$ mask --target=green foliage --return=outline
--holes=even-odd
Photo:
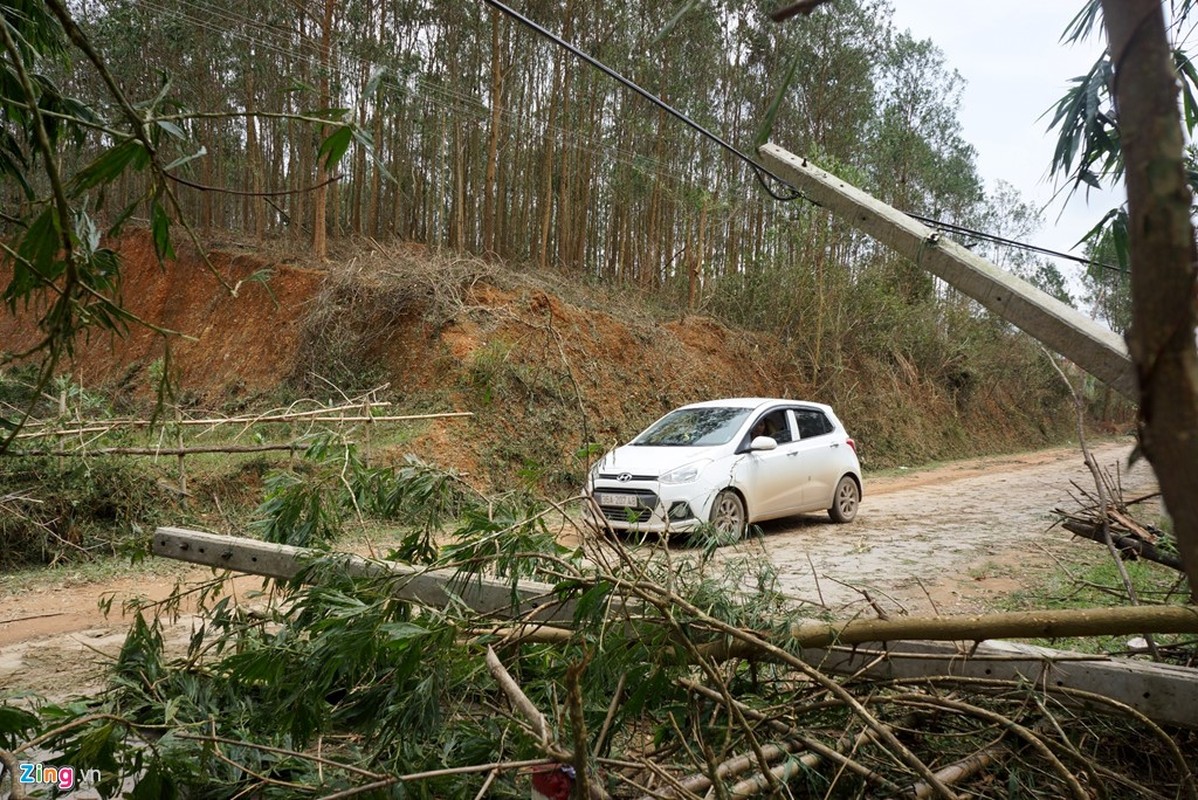
[[[623,760],[665,757],[682,771],[701,773],[773,736],[754,720],[784,721],[810,738],[833,740],[860,723],[836,696],[853,691],[886,723],[911,713],[908,704],[887,708],[891,688],[858,675],[835,692],[813,686],[808,673],[766,661],[708,660],[701,650],[745,635],[784,641],[784,624],[803,617],[777,589],[775,572],[757,553],[715,560],[711,551],[656,548],[564,550],[545,529],[549,510],[520,497],[498,497],[478,503],[460,519],[453,541],[429,566],[459,571],[450,591],[476,580],[538,576],[554,581],[551,600],[573,601],[574,618],[558,623],[553,642],[514,641],[500,628],[511,621],[454,603],[429,605],[396,599],[405,578],[350,578],[338,557],[315,558],[298,581],[254,598],[225,594],[219,577],[199,590],[182,588],[151,616],[137,614],[105,692],[84,701],[25,709],[0,701],[0,742],[18,750],[33,736],[53,731],[40,745],[102,771],[101,797],[112,797],[128,781],[137,797],[201,797],[325,795],[383,785],[403,797],[476,797],[487,780],[489,797],[527,796],[522,775],[506,771],[445,774],[451,768],[542,757],[544,745],[513,713],[484,662],[490,647],[531,705],[545,713],[557,745],[573,749],[576,735],[593,755]],[[962,758],[993,738],[990,724],[970,724],[968,715],[930,714],[920,722],[921,741],[912,745],[922,757]],[[190,598],[198,605],[199,619],[184,655],[171,652],[160,621]],[[912,774],[870,741],[853,752],[877,772],[905,783]],[[815,768],[792,785],[864,790],[832,765],[835,773]],[[1013,685],[1007,700],[968,699],[1014,715],[1042,710]],[[1052,768],[1043,769],[1033,754],[1020,756],[1048,794],[1061,788]],[[1171,781],[1173,761],[1165,754],[1152,773]],[[609,771],[595,774],[611,793],[620,788]],[[438,775],[399,784],[400,777],[427,770]],[[722,689],[739,702],[734,714],[719,699]],[[926,687],[925,701],[935,701],[934,687]],[[1025,781],[1021,766],[1011,781]]]
[[[34,319],[41,340],[21,358],[36,359],[35,396],[45,388],[63,361],[72,357],[77,339],[93,334],[124,335],[132,325],[147,328],[165,337],[172,333],[127,312],[120,290],[121,261],[101,237],[116,235],[143,203],[155,252],[160,261],[175,259],[171,227],[180,223],[191,232],[175,183],[186,166],[208,152],[190,138],[203,125],[193,124],[195,111],[167,114],[184,108],[172,95],[173,83],[164,72],[156,77],[157,94],[143,102],[124,95],[103,56],[93,48],[65,5],[19,1],[0,5],[0,192],[14,201],[0,218],[7,231],[0,255],[8,280],[1,293],[9,313],[26,312]],[[354,140],[370,151],[371,138],[348,121],[345,108],[320,111],[305,121],[332,120],[329,134],[314,150],[329,168],[341,160]],[[5,408],[0,414],[0,453],[7,451],[31,410]],[[105,204],[110,195],[119,195],[121,209],[104,231]],[[120,2],[97,13],[105,22],[126,12]],[[69,76],[69,89],[60,88],[53,73]],[[95,90],[85,101],[70,94]],[[121,43],[131,28],[118,26]],[[79,55],[83,64],[73,63],[71,55]]]
[[[1070,88],[1054,106],[1049,127],[1058,131],[1058,138],[1050,169],[1051,173],[1065,177],[1072,183],[1071,193],[1083,186],[1097,188],[1122,182],[1125,169],[1118,116],[1114,102],[1114,68],[1109,53],[1104,51],[1087,73],[1072,80]],[[1126,208],[1109,209],[1083,239],[1090,248],[1105,257],[1116,256],[1117,260],[1103,261],[1091,252],[1090,287],[1107,283],[1107,278],[1096,278],[1093,268],[1106,264],[1126,271],[1129,267],[1127,256],[1128,238]],[[1182,123],[1190,140],[1198,126],[1198,72],[1185,49],[1185,41],[1173,45],[1172,56],[1181,95]],[[1087,0],[1061,36],[1064,43],[1084,40],[1100,27],[1102,9],[1100,0]],[[1173,7],[1171,28],[1178,37],[1194,7],[1192,3],[1185,2]],[[1198,187],[1198,170],[1194,169],[1194,149],[1186,148],[1187,173],[1192,190]],[[1110,308],[1098,308],[1113,326],[1122,323],[1117,314],[1111,317]]]
[[[154,469],[112,458],[60,459],[49,457],[0,457],[0,463],[0,537],[6,544],[0,551],[0,569],[6,570],[38,564],[54,564],[62,561],[94,559],[119,554],[139,544],[143,532],[169,520],[176,511],[175,499],[157,484]]]

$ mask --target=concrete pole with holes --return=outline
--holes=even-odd
[[[1139,402],[1135,373],[1126,345],[1117,334],[1023,280],[1004,271],[954,241],[944,238],[927,226],[775,144],[767,143],[758,150],[765,166],[803,192],[807,197],[850,222],[853,226],[911,260],[1108,385],[1132,401]]]

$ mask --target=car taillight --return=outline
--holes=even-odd
[[[855,441],[851,438],[846,438],[846,442],[849,447],[853,449],[854,453],[856,453],[856,448]]]

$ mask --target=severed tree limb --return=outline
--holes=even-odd
[[[1173,737],[1149,717],[1135,708],[1105,695],[1046,682],[1038,686],[1037,689],[1094,707],[1102,706],[1114,713],[1128,718],[1147,729],[1170,756],[1180,775],[1180,788],[1190,800],[1198,800],[1198,786],[1188,754],[1183,753]],[[938,675],[913,678],[900,678],[879,683],[878,686],[899,687],[907,686],[920,689],[931,687],[947,686],[992,693],[999,693],[1014,690],[1026,691],[1029,687],[1023,683],[1002,679],[961,676]],[[886,695],[879,693],[871,702],[884,702],[889,699]]]
[[[1140,605],[1138,595],[1119,551],[1115,546],[1110,528],[1110,505],[1106,483],[1099,467],[1086,442],[1084,419],[1084,404],[1081,396],[1053,358],[1049,357],[1049,361],[1068,387],[1073,397],[1077,418],[1077,427],[1080,445],[1085,463],[1095,483],[1099,501],[1099,516],[1102,537],[1100,541],[1105,545],[1115,564],[1130,602],[1134,606]],[[1143,633],[1155,661],[1161,661],[1152,633]]]
[[[1001,744],[993,744],[965,758],[937,771],[937,776],[945,783],[949,785],[955,785],[967,779],[996,761],[1001,755],[1009,753],[1009,749]],[[912,788],[908,796],[917,800],[922,800],[931,796],[931,787],[925,783],[916,783]]]
[[[1179,558],[1174,554],[1163,552],[1151,543],[1132,535],[1111,534],[1114,546],[1120,551],[1129,551],[1138,557],[1184,572],[1183,565]],[[1100,527],[1095,524],[1072,520],[1062,523],[1062,527],[1073,533],[1101,544],[1105,544],[1105,538]]]
[[[1006,638],[1060,638],[1083,636],[1136,634],[1146,630],[1158,633],[1198,633],[1198,606],[1137,606],[1133,607],[1070,610],[1042,610],[937,618],[900,618],[887,621],[866,619],[844,622],[803,621],[791,624],[790,637],[801,647],[824,647],[834,644],[849,645],[869,642],[915,639],[950,641],[976,641]],[[742,640],[727,645],[731,652],[743,653],[748,649]],[[725,649],[722,643],[710,647]]]
[[[794,740],[810,752],[800,758],[798,762],[807,767],[814,767],[824,758],[856,773],[869,782],[876,784],[890,793],[901,792],[901,787],[882,776],[873,772],[842,752],[840,743],[836,748],[829,747],[800,729],[779,720],[770,718],[761,712],[733,699],[734,706],[746,717],[765,723],[779,733]],[[723,702],[723,696],[715,690],[689,679],[679,679],[679,684],[690,690],[703,695],[717,702]],[[858,741],[870,740],[875,742],[879,740],[878,732],[871,728],[867,728],[857,737]],[[759,788],[754,793],[766,790],[769,777],[761,772],[757,777]],[[784,775],[776,772],[773,777],[779,780],[787,780],[795,774],[791,772]]]
[[[1077,778],[1061,761],[1036,732],[1006,716],[967,702],[924,694],[908,694],[884,698],[884,702],[927,708],[943,708],[974,717],[1002,727],[1031,746],[1041,758],[1050,764],[1068,787],[1075,800],[1092,800],[1091,796],[1081,785]]]
[[[542,751],[555,761],[562,764],[576,764],[575,755],[556,744],[546,718],[527,696],[496,655],[493,648],[487,647],[486,660],[489,671],[512,704],[530,725],[538,739]],[[609,796],[602,787],[590,781],[588,770],[576,768],[576,779],[586,791],[585,797],[595,800],[609,800]],[[586,752],[584,748],[579,756],[586,767]]]
[[[789,764],[768,770],[738,783],[730,791],[732,798],[744,798],[767,791],[770,781],[786,782],[799,773],[796,768],[811,769],[825,759],[853,772],[865,780],[892,793],[900,792],[900,786],[843,753],[840,745],[830,747],[793,726],[779,720],[771,719],[757,710],[737,701],[732,702],[745,717],[762,722],[809,751]],[[724,702],[719,692],[695,681],[682,678],[677,683],[716,702]],[[705,774],[684,779],[683,784],[687,789],[702,790],[711,783]],[[877,741],[878,735],[873,729],[868,728],[856,739]],[[770,745],[762,751],[770,757],[776,745]],[[748,771],[750,765],[729,774]],[[725,764],[741,764],[737,758]]]
[[[492,648],[488,647],[486,653],[486,662],[489,671],[514,707],[531,726],[542,750],[552,757],[564,763],[570,761],[570,754],[554,744],[547,719],[526,695],[504,666]]]
[[[19,776],[18,763],[16,757],[10,752],[6,750],[0,750],[0,778],[5,771],[9,774],[11,787],[9,795],[9,800],[23,800],[25,797],[24,787],[19,781]]]

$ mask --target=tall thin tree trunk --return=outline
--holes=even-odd
[[[1166,506],[1173,519],[1178,549],[1189,580],[1191,601],[1198,603],[1198,444],[1198,353],[1195,348],[1196,261],[1198,257],[1191,220],[1191,193],[1186,180],[1176,81],[1161,0],[1103,0],[1102,4],[1115,76],[1114,84],[1128,195],[1133,322],[1129,336],[1129,349],[1137,369],[1140,393],[1140,429],[1142,449],[1154,467]]]
[[[497,170],[498,160],[498,145],[500,140],[503,102],[503,84],[504,80],[500,56],[501,44],[500,29],[503,19],[497,10],[493,10],[492,15],[490,104],[491,108],[484,187],[483,230],[482,250],[487,256],[496,253],[496,206],[498,202]]]
[[[313,222],[312,235],[313,255],[318,259],[327,258],[327,220],[328,186],[324,185],[328,175],[324,160],[318,159],[316,177],[317,188],[313,200]],[[335,0],[325,0],[320,34],[319,97],[321,108],[326,109],[331,107],[331,76],[332,66],[331,51],[333,16],[336,4]],[[320,134],[322,140],[327,134],[327,127],[322,125]]]
[[[554,209],[554,151],[553,138],[556,125],[560,93],[560,74],[563,67],[560,53],[555,55],[549,115],[544,137],[544,158],[542,166],[542,203],[540,229],[538,248],[538,265],[542,270],[547,267],[551,225]]]

